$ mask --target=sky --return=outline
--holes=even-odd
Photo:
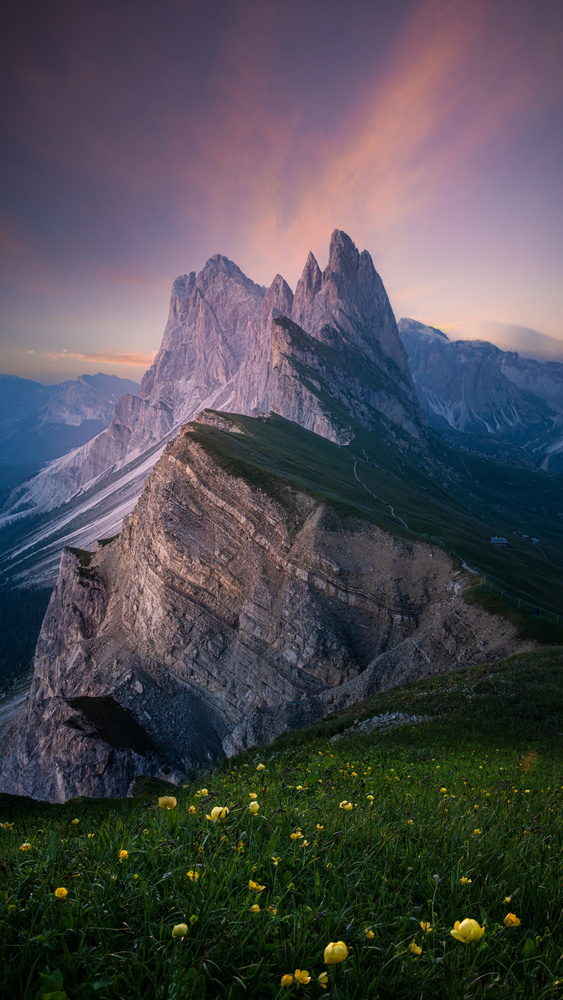
[[[341,228],[371,253],[397,317],[408,316],[445,330],[452,338],[478,337],[540,357],[563,356],[563,4],[556,0],[316,0],[158,0],[18,0],[0,14],[0,175],[0,371],[51,383],[100,370],[139,380],[161,343],[173,278],[201,267],[214,252],[230,257],[254,280],[267,286],[279,271],[294,288],[310,249],[325,267],[331,230]]]

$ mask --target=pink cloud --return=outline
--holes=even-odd
[[[75,352],[65,349],[58,353],[50,353],[46,356],[49,362],[70,359],[76,359],[84,361],[112,365],[124,365],[137,367],[148,368],[152,363],[156,354],[156,351],[146,354],[135,352],[125,352],[117,353],[107,352],[91,353]]]

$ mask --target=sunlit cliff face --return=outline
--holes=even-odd
[[[8,98],[3,110],[5,201],[0,210],[0,249],[6,301],[0,369],[61,377],[100,367],[137,378],[159,339],[171,275],[188,271],[217,251],[235,259],[256,282],[269,285],[275,272],[283,273],[294,287],[306,253],[311,247],[324,267],[323,250],[335,225],[348,231],[372,251],[386,279],[395,311],[470,336],[482,336],[483,323],[510,324],[560,337],[558,254],[561,108],[563,11],[548,0],[531,5],[523,0],[404,0],[393,6],[356,0],[346,13],[337,2],[233,5],[219,21],[209,6],[188,10],[168,0],[159,8],[99,8],[89,13],[64,2],[54,12],[37,3],[32,21],[16,12],[4,32]]]

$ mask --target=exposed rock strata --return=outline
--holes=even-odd
[[[138,773],[171,775],[243,747],[268,741],[281,732],[402,681],[512,652],[515,647],[511,626],[466,605],[460,595],[465,577],[439,548],[389,535],[371,523],[348,518],[310,496],[278,482],[261,488],[232,474],[202,446],[189,425],[167,449],[150,476],[135,511],[125,520],[121,537],[90,555],[67,550],[38,642],[33,685],[25,715],[12,729],[5,747],[0,790],[58,801],[78,795],[124,794]],[[218,417],[222,430],[229,429],[229,417]]]

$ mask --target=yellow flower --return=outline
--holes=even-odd
[[[207,788],[203,788],[198,791],[195,794],[196,797],[200,797],[207,796],[208,794],[208,790]]]
[[[508,903],[511,901],[512,897],[510,896],[506,896],[503,901],[504,903]]]
[[[177,805],[177,801],[175,797],[171,796],[163,796],[158,798],[158,806],[162,809],[170,810],[175,808]]]
[[[119,859],[121,863],[128,858],[128,851],[126,850],[121,850],[119,853]]]
[[[271,859],[275,867],[276,867],[281,859],[281,857],[272,856]]]
[[[251,913],[255,914],[260,912],[260,906],[256,904],[255,904],[251,906],[250,911]]]
[[[318,823],[316,825],[316,829],[319,831],[323,830],[325,826]]]
[[[324,948],[324,964],[330,965],[339,963],[347,959],[348,951],[347,947],[343,941],[338,941],[336,942],[331,942]]]
[[[365,932],[365,935],[368,940],[372,940],[374,939],[375,935],[374,931],[368,928]]]
[[[477,828],[475,829],[474,830],[474,835],[477,836],[481,834],[481,829]]]
[[[139,875],[138,874],[134,874],[133,878],[135,879],[133,880],[137,880],[139,879]]]
[[[263,771],[265,770],[265,766],[263,763],[259,763],[257,766],[256,770],[259,772]]]
[[[464,876],[465,877],[461,877],[460,882],[463,885],[472,883],[472,881],[471,879]]]
[[[296,790],[302,790],[304,786],[302,785],[297,785],[296,788]]]
[[[346,811],[351,811],[353,808],[353,804],[347,800],[343,800],[339,805],[339,808]]]
[[[485,928],[480,926],[476,920],[469,918],[465,918],[461,923],[457,920],[454,924],[454,929],[451,930],[451,935],[458,940],[464,943],[468,943],[475,940],[479,940],[483,936]]]
[[[309,975],[307,970],[302,970],[296,969],[294,973],[295,980],[298,986],[308,984],[311,980],[311,976]]]
[[[420,921],[420,926],[424,934],[430,933],[433,929],[430,923],[428,922]]]
[[[195,925],[195,923],[197,923],[199,919],[197,915],[191,915],[189,919],[189,922],[191,926]]]
[[[409,944],[408,948],[413,954],[417,956],[421,954],[422,952],[422,948],[416,944],[414,940]]]
[[[505,917],[503,923],[508,927],[518,927],[521,922],[517,916],[512,913],[508,913]]]
[[[290,839],[294,840],[299,839],[303,837],[301,830],[298,830],[290,834]]]
[[[328,974],[325,970],[324,972],[320,973],[317,980],[318,984],[324,989],[328,988],[327,987],[328,981]]]
[[[445,787],[441,787],[439,792],[443,794],[447,792],[447,788]]]
[[[367,801],[371,803],[373,803],[375,799],[374,795],[372,794],[368,794],[367,797]]]
[[[259,805],[256,801],[252,801],[249,806],[249,810],[252,815],[256,815],[258,813],[259,809]]]
[[[196,870],[188,870],[187,875],[194,884],[199,878],[200,877],[200,873]]]
[[[186,923],[181,923],[174,926],[172,930],[172,938],[176,939],[183,938],[188,934],[188,927]]]
[[[249,884],[248,882],[249,887],[252,891],[259,892],[263,891],[266,887],[257,883],[250,879],[249,880]]]
[[[32,846],[29,842],[25,842],[20,846],[20,850],[25,851],[29,850]]]
[[[196,811],[196,809],[194,805],[190,805],[189,809],[188,810],[189,814],[193,815]]]
[[[206,814],[206,818],[210,821],[214,822],[218,820],[223,822],[229,813],[228,807],[216,806],[212,808],[210,815]]]
[[[91,839],[95,837],[94,833],[88,833],[87,835],[88,839]]]
[[[68,891],[65,887],[60,887],[55,890],[54,894],[57,899],[64,899],[68,895]]]
[[[257,793],[251,792],[249,794],[250,799],[255,800],[257,797]]]
[[[79,820],[78,818],[73,818],[71,822],[72,825],[78,825],[80,821]]]
[[[276,916],[277,914],[277,907],[268,906],[270,907],[267,908],[268,914],[269,912],[272,916]]]
[[[288,987],[292,986],[294,980],[292,974],[284,974],[281,978],[281,987]]]

